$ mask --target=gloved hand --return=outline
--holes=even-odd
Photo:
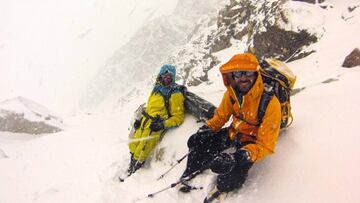
[[[232,170],[235,166],[235,158],[233,154],[229,153],[221,153],[213,159],[210,164],[210,168],[214,173],[221,174],[226,174],[232,171]]]
[[[202,145],[208,143],[209,138],[210,139],[214,132],[206,125],[201,126],[199,129],[195,134],[191,135],[189,139],[188,140],[187,145],[189,149],[192,149]]]
[[[241,166],[243,165],[251,162],[251,160],[249,152],[243,149],[239,149],[241,150],[238,150],[234,153],[221,153],[213,159],[213,160],[210,164],[210,169],[215,173],[222,174],[226,174],[232,171],[235,166]]]
[[[202,126],[198,129],[197,133],[199,134],[202,133],[210,132],[208,131],[212,132],[212,129],[208,126],[206,124]]]
[[[141,120],[136,119],[133,125],[133,126],[135,130],[139,128],[140,128],[141,124]]]
[[[244,149],[240,149],[238,150],[234,153],[234,157],[237,165],[242,165],[252,162],[251,159],[250,153],[246,150]]]
[[[166,129],[165,128],[164,123],[163,121],[159,119],[160,120],[155,120],[151,122],[150,127],[150,129],[154,132],[162,130]]]

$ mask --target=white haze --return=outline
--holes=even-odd
[[[243,189],[228,194],[224,202],[279,203],[302,202],[356,203],[360,201],[360,164],[360,138],[357,133],[360,97],[357,93],[360,89],[360,66],[347,70],[341,66],[346,55],[360,45],[360,7],[351,12],[347,11],[349,5],[359,5],[359,1],[352,0],[340,1],[333,0],[325,2],[333,7],[328,9],[319,9],[319,5],[311,5],[298,2],[289,3],[289,7],[300,10],[305,5],[309,13],[302,13],[293,17],[301,17],[303,25],[314,25],[313,19],[321,19],[322,24],[318,28],[323,35],[319,42],[311,46],[317,51],[305,58],[288,64],[297,76],[296,88],[306,88],[292,97],[294,122],[291,127],[282,132],[277,146],[276,153],[253,167]],[[123,183],[117,182],[117,177],[125,170],[129,162],[128,141],[128,128],[132,114],[139,104],[147,99],[147,95],[143,94],[134,100],[125,102],[120,109],[114,109],[114,113],[80,114],[64,118],[65,128],[63,132],[41,136],[37,136],[0,132],[0,202],[24,202],[28,203],[47,202],[105,202],[202,202],[215,177],[211,172],[207,171],[191,183],[196,186],[204,186],[203,190],[193,191],[188,194],[179,193],[176,188],[170,189],[151,199],[144,196],[171,184],[177,180],[185,167],[185,160],[160,181],[156,181],[157,177],[166,170],[187,152],[186,140],[201,125],[191,116],[187,114],[184,124],[178,128],[169,131],[156,149],[156,155],[161,149],[164,153],[160,162],[154,156],[148,164]],[[1,2],[0,23],[0,96],[1,100],[20,95],[33,99],[63,115],[78,99],[87,82],[114,50],[119,48],[130,36],[121,35],[121,29],[114,35],[118,21],[110,17],[120,15],[117,9],[123,9],[133,2],[93,1],[71,1],[60,3],[58,11],[44,1],[23,2],[12,3]],[[190,89],[218,105],[224,89],[217,65],[209,74],[210,82]],[[168,15],[175,6],[175,2],[162,11],[155,9],[163,7],[166,1],[154,1],[150,6],[143,1],[135,1],[144,6],[136,10],[139,16],[149,8],[158,11],[158,15]],[[235,47],[216,53],[222,62],[226,62],[237,51]],[[57,27],[48,21],[61,11],[68,11],[68,18],[59,18]],[[40,19],[53,29],[46,29],[36,23]],[[82,19],[76,17],[81,10],[83,21],[75,21],[73,25],[69,19]],[[138,26],[148,21],[144,18],[133,24]],[[82,39],[76,38],[83,34],[87,36]],[[87,76],[75,77],[76,73]],[[109,21],[99,22],[109,17]],[[107,43],[97,43],[106,39]],[[43,34],[50,31],[51,35]],[[92,31],[86,34],[91,27]],[[59,51],[53,54],[54,49]],[[21,31],[27,31],[28,35]]]
[[[106,0],[102,1],[96,0],[69,0],[59,1],[55,0],[11,1],[0,0],[0,74],[2,78],[0,82],[0,101],[13,97],[22,96],[32,99],[47,106],[55,111],[68,115],[74,111],[78,104],[80,98],[97,71],[116,50],[127,42],[138,29],[146,23],[157,17],[170,14],[177,4],[177,0],[135,0],[131,1],[119,0]]]

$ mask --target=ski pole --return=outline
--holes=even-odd
[[[160,180],[162,178],[167,174],[176,166],[179,164],[180,164],[180,162],[188,156],[190,152],[188,152],[188,153],[183,156],[183,157],[176,161],[178,162],[175,164],[164,173],[157,178],[156,180]]]
[[[130,171],[127,171],[126,169],[125,173],[118,178],[120,182],[124,182],[126,178],[127,179],[129,177],[135,172],[134,169]],[[139,161],[138,159],[134,165],[136,165],[140,162]],[[143,152],[142,150],[139,156],[140,158]]]
[[[191,186],[186,183],[185,182],[183,179],[180,179],[176,182],[171,184],[171,185],[164,188],[158,191],[147,195],[147,197],[150,197],[151,198],[160,193],[164,191],[174,187],[181,183],[188,187],[190,191],[191,190],[203,189],[203,187],[197,187]],[[199,172],[196,171],[189,175],[190,179],[193,177],[195,177]]]
[[[191,186],[183,182],[183,180],[180,180],[158,191],[147,195],[147,197],[150,197],[151,198],[160,193],[176,186],[181,183],[185,185],[187,187],[188,187],[189,192],[191,190],[199,190],[203,189],[203,187],[199,187]]]
[[[182,180],[180,180],[176,182],[171,184],[171,185],[164,188],[158,191],[147,195],[147,197],[150,197],[151,198],[160,193],[164,191],[174,187],[182,182]]]
[[[147,195],[147,197],[150,197],[151,198],[160,193],[176,186],[181,183],[182,184],[187,187],[187,191],[194,190],[201,190],[204,188],[202,187],[198,187],[192,186],[186,183],[182,180],[180,180],[158,191]]]

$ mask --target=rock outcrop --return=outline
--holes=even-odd
[[[360,52],[359,48],[355,48],[348,56],[347,55],[342,65],[344,67],[349,68],[353,67],[358,66],[360,65]]]
[[[0,131],[4,131],[16,133],[39,134],[49,133],[53,133],[61,131],[62,125],[62,120],[56,116],[44,107],[28,99],[22,97],[18,97],[13,99],[4,101],[0,103]]]
[[[290,29],[287,27],[296,27],[288,16],[291,11],[287,10],[284,5],[285,1],[275,1],[259,2],[248,0],[239,1],[231,0],[219,13],[216,20],[216,24],[212,25],[210,19],[208,24],[212,26],[203,27],[203,30],[199,30],[197,35],[194,35],[188,44],[176,52],[169,60],[171,63],[175,64],[178,69],[180,78],[183,83],[190,86],[199,84],[208,80],[208,76],[207,72],[219,63],[216,53],[231,47],[244,47],[242,48],[234,48],[239,52],[252,52],[259,58],[266,57],[270,57],[282,60],[294,60],[302,58],[312,53],[312,50],[304,50],[304,48],[318,41],[318,36],[305,29]]]
[[[315,4],[316,3],[322,3],[326,0],[294,0],[292,1],[297,1],[309,3]]]

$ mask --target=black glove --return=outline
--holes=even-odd
[[[242,149],[237,150],[234,154],[234,157],[237,165],[241,166],[242,165],[252,162],[251,160],[250,153],[246,150]]]
[[[214,173],[221,174],[226,174],[230,172],[231,172],[235,165],[235,159],[233,154],[227,153],[220,153],[219,155],[214,158],[210,164],[210,168]]]
[[[197,133],[200,134],[210,132],[212,133],[213,132],[212,129],[205,124],[206,125],[201,126],[198,130]]]
[[[221,153],[213,159],[213,160],[210,164],[210,169],[215,173],[222,174],[226,174],[231,172],[235,166],[241,166],[245,164],[250,163],[251,161],[250,155],[248,151],[241,149],[239,150],[238,150],[234,153]]]
[[[140,128],[141,124],[141,120],[136,119],[133,125],[133,126],[135,130],[139,128]]]
[[[154,132],[158,131],[163,130],[165,129],[164,122],[161,120],[154,120],[150,125],[150,129]]]
[[[189,139],[188,140],[187,145],[189,149],[193,149],[209,142],[210,139],[214,132],[206,125],[201,126],[199,129],[195,134],[191,135]]]

